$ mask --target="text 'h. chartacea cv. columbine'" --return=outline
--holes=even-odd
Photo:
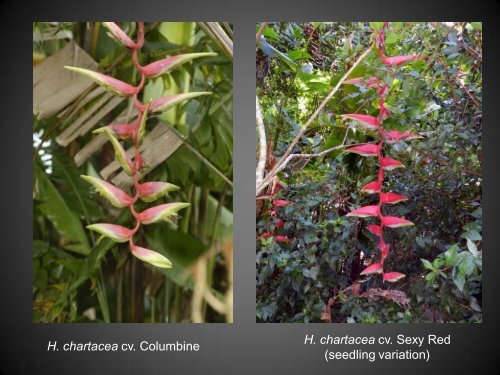
[[[138,86],[134,86],[112,77],[96,72],[76,67],[64,67],[67,69],[88,77],[114,95],[133,98],[137,116],[136,120],[131,124],[112,124],[96,130],[93,132],[105,134],[113,146],[116,159],[124,171],[133,178],[133,191],[130,195],[121,189],[106,181],[90,176],[81,177],[94,186],[98,192],[114,206],[118,208],[129,208],[136,221],[135,227],[131,229],[118,225],[106,223],[91,224],[87,228],[96,232],[117,242],[129,242],[131,253],[138,258],[157,267],[166,268],[172,267],[171,261],[161,254],[152,250],[141,247],[134,243],[134,236],[141,226],[162,221],[171,223],[178,211],[189,206],[189,203],[177,202],[157,205],[140,212],[135,211],[134,204],[140,199],[145,202],[152,202],[179,188],[172,184],[165,182],[139,182],[139,174],[146,165],[139,149],[145,134],[148,115],[153,112],[163,112],[182,102],[199,96],[212,94],[208,92],[194,92],[172,95],[143,103],[139,100],[138,95],[142,90],[147,78],[153,78],[169,72],[186,62],[202,57],[217,55],[213,53],[194,53],[167,57],[144,66],[139,63],[139,55],[144,43],[144,22],[137,22],[137,38],[133,41],[115,22],[104,22],[108,35],[131,52],[134,67],[141,76]],[[133,146],[133,158],[129,157],[119,139],[131,142]]]

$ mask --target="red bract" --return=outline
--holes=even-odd
[[[273,236],[273,234],[269,232],[266,232],[257,238],[258,240],[261,239],[265,239],[269,238]]]
[[[381,220],[383,225],[388,227],[395,228],[406,226],[410,226],[414,225],[411,221],[405,220],[407,219],[391,216],[383,216]]]
[[[379,214],[379,207],[377,206],[365,206],[358,209],[352,211],[345,216],[349,216],[366,217],[374,216],[378,216]]]
[[[408,55],[410,56],[400,56],[388,57],[384,59],[383,59],[382,63],[386,65],[393,65],[398,66],[409,61],[410,61],[427,58],[423,56],[412,55]]]
[[[277,207],[281,207],[289,205],[289,201],[283,200],[274,200],[274,205]]]
[[[369,115],[355,114],[344,114],[340,116],[342,117],[354,120],[363,126],[369,129],[373,130],[377,130],[378,128],[378,122],[377,118]]]
[[[381,226],[372,224],[373,225],[367,225],[366,228],[372,233],[377,236],[380,236],[382,234],[382,230]]]
[[[406,275],[403,274],[398,272],[391,272],[387,273],[384,273],[383,276],[383,281],[391,282],[395,282],[405,277]]]
[[[378,196],[380,197],[380,201],[381,203],[394,204],[407,200],[407,198],[401,195],[392,193],[382,193]]]
[[[366,79],[360,78],[354,78],[346,80],[342,83],[347,84],[354,84],[363,85],[370,88],[378,88],[380,84],[380,79],[376,77],[370,77]]]
[[[376,273],[382,273],[383,271],[383,263],[379,262],[380,263],[375,263],[369,266],[363,270],[360,274],[360,275],[364,275]]]
[[[383,133],[387,143],[392,143],[397,142],[403,140],[409,140],[423,138],[422,136],[415,134],[412,133],[407,131],[402,133],[396,130],[391,130],[391,131]]]
[[[282,242],[287,243],[291,242],[291,238],[290,240],[287,236],[283,235],[276,235],[275,238],[277,242]]]
[[[381,158],[380,161],[380,166],[385,169],[388,170],[393,170],[399,168],[405,168],[404,164],[394,159],[390,158]]]
[[[364,186],[361,190],[361,192],[372,194],[380,192],[381,188],[381,186],[379,182],[377,181],[373,181]]]
[[[355,146],[349,148],[345,151],[359,154],[363,156],[378,156],[378,154],[380,149],[378,145],[364,144],[366,145]]]

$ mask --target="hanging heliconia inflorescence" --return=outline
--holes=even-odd
[[[413,223],[403,218],[391,216],[384,216],[382,208],[383,204],[394,204],[408,200],[403,195],[383,191],[384,171],[390,171],[397,168],[405,168],[402,163],[394,159],[384,156],[384,145],[404,140],[422,138],[409,132],[400,132],[396,130],[385,131],[382,125],[385,118],[391,117],[391,113],[384,103],[389,91],[388,85],[376,77],[368,78],[355,78],[344,81],[345,84],[352,84],[361,85],[376,90],[378,94],[379,113],[377,117],[360,114],[345,114],[341,117],[355,121],[365,128],[379,134],[379,141],[375,144],[366,144],[352,147],[346,150],[367,157],[377,157],[379,163],[378,178],[364,186],[360,191],[370,194],[378,194],[378,204],[362,207],[350,212],[347,216],[368,217],[375,217],[379,218],[379,224],[368,225],[366,228],[378,238],[378,246],[381,253],[380,261],[369,266],[362,271],[361,275],[381,273],[384,281],[394,282],[406,276],[402,272],[384,272],[384,262],[390,251],[390,245],[384,241],[384,227],[394,228],[413,225]],[[374,32],[373,39],[382,63],[390,68],[393,73],[392,67],[396,67],[406,62],[425,58],[425,56],[397,56],[391,57],[385,56],[384,50],[385,42],[385,31],[389,23],[384,23],[382,27]]]
[[[145,165],[139,149],[145,134],[147,118],[149,114],[163,112],[187,100],[203,95],[210,95],[210,92],[195,92],[176,94],[143,103],[137,98],[143,87],[147,78],[154,78],[171,71],[184,63],[196,58],[217,55],[213,53],[195,53],[173,56],[142,66],[139,62],[138,55],[144,43],[144,22],[137,22],[137,37],[135,42],[114,22],[103,22],[109,36],[129,50],[132,54],[134,67],[141,76],[140,83],[134,86],[109,76],[96,72],[76,67],[64,67],[67,69],[88,77],[115,95],[125,97],[133,97],[135,107],[137,111],[137,118],[133,124],[112,124],[94,131],[94,133],[102,133],[106,135],[114,147],[116,159],[125,172],[133,178],[133,186],[135,191],[130,195],[119,188],[103,180],[89,176],[80,176],[94,186],[98,192],[114,206],[120,208],[128,207],[136,221],[135,227],[131,229],[118,225],[106,223],[93,224],[86,227],[116,242],[129,242],[131,253],[138,258],[157,267],[168,268],[172,267],[172,263],[160,253],[135,245],[133,238],[140,226],[163,221],[173,224],[172,219],[178,211],[189,206],[189,203],[177,202],[158,205],[139,212],[135,210],[134,205],[138,199],[147,202],[152,202],[179,188],[172,184],[165,182],[139,182],[139,174]],[[134,154],[133,160],[128,156],[118,138],[124,141],[132,141]]]

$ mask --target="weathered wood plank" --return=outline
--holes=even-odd
[[[68,71],[62,67],[68,65],[77,66],[88,69],[96,69],[98,65],[91,57],[74,42],[70,42],[63,48],[51,56],[41,63],[33,67],[33,113],[37,114],[40,118],[45,118],[58,112],[64,108],[73,101],[93,84],[92,81],[73,72]]]
[[[107,103],[111,99],[113,95],[109,93],[105,93],[99,100],[95,102],[93,106],[86,111],[80,116],[69,126],[62,132],[56,137],[56,141],[62,146],[66,146],[79,135],[79,128],[100,108]]]

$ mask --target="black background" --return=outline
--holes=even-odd
[[[497,243],[500,181],[498,164],[500,160],[500,110],[499,93],[500,41],[500,1],[421,0],[417,1],[342,1],[294,0],[284,1],[256,0],[243,2],[190,0],[178,1],[127,0],[114,3],[94,0],[70,1],[4,1],[0,2],[0,167],[0,224],[0,374],[173,374],[262,374],[344,373],[363,374],[500,374],[500,314],[499,271],[500,249]],[[483,139],[484,144],[483,231],[484,267],[483,300],[484,322],[480,324],[351,324],[294,324],[255,324],[255,218],[254,214],[255,122],[255,22],[260,21],[387,21],[483,21],[484,44]],[[32,324],[32,176],[32,117],[29,111],[32,93],[29,71],[31,65],[32,21],[100,21],[104,20],[135,21],[229,21],[234,23],[234,148],[235,198],[234,202],[235,278],[234,324]],[[452,345],[431,348],[431,360],[427,363],[416,361],[341,361],[326,363],[323,358],[324,346],[303,344],[305,333],[319,335],[416,335],[423,336],[429,333],[452,335]],[[62,342],[129,342],[138,345],[141,340],[168,342],[179,340],[200,343],[201,351],[194,353],[137,352],[129,353],[80,353],[46,352],[48,340]],[[364,350],[377,350],[381,347],[365,347]],[[393,346],[386,350],[407,349]]]

